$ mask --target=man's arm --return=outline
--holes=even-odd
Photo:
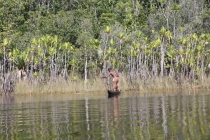
[[[107,76],[101,76],[101,78],[106,78],[110,76],[110,72]]]

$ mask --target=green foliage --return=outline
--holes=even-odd
[[[15,58],[14,61],[15,66],[20,70],[22,69],[23,71],[26,67],[26,64],[23,58],[24,57],[19,56]]]
[[[36,70],[47,72],[59,69],[60,74],[64,67],[68,72],[72,72],[75,68],[79,74],[84,75],[84,66],[87,62],[87,67],[89,74],[98,72],[101,68],[101,63],[106,60],[112,62],[113,67],[126,72],[132,68],[137,68],[133,71],[139,72],[141,67],[148,70],[158,64],[157,72],[159,72],[161,48],[162,50],[162,58],[167,68],[173,69],[173,64],[179,68],[177,71],[184,71],[188,68],[200,75],[210,61],[209,55],[210,49],[209,43],[210,39],[209,34],[209,24],[210,14],[209,5],[205,3],[204,7],[196,7],[189,2],[181,5],[178,1],[166,0],[153,0],[149,1],[143,0],[138,1],[114,0],[89,0],[85,1],[71,0],[50,0],[46,1],[26,0],[12,0],[8,1],[0,1],[0,38],[1,48],[0,60],[6,62],[7,57],[13,59],[15,67],[19,69],[27,69],[34,71],[34,64],[38,67]]]

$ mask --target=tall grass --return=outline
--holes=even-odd
[[[16,84],[14,92],[16,94],[37,94],[56,93],[72,93],[70,94],[79,93],[77,94],[81,93],[94,92],[103,91],[107,90],[107,85],[106,87],[105,83],[103,79],[96,78],[98,79],[92,79],[85,82],[84,80],[80,79],[72,81],[70,80],[67,81],[62,78],[57,78],[57,80],[55,81],[49,81],[46,83],[35,82],[31,83],[28,81],[21,81]]]
[[[100,93],[104,92],[112,87],[112,79],[110,78],[104,79],[98,78],[90,79],[85,82],[84,80],[80,79],[72,81],[71,80],[67,80],[67,81],[62,78],[57,78],[57,80],[55,81],[49,81],[45,83],[35,82],[31,83],[28,81],[22,81],[16,84],[14,92],[16,94],[37,94],[58,93],[67,93],[72,94],[87,93],[91,92],[92,93]],[[205,89],[209,89],[210,87],[210,78],[206,77],[202,80],[196,80],[192,82],[192,80],[188,79],[182,79],[181,83],[174,79],[175,78],[163,77],[158,77],[154,79],[150,78],[145,80],[139,79],[131,80],[125,75],[121,75],[120,80],[120,84],[119,89],[122,91],[132,91],[134,90],[140,92],[156,91],[154,92],[163,91],[171,91],[186,90]]]

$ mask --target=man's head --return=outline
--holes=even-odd
[[[109,72],[112,70],[110,66],[108,69]]]

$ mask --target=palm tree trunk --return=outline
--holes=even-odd
[[[4,93],[6,93],[5,88],[6,90],[6,76],[5,78],[6,70],[5,72],[6,68],[5,70],[6,60],[6,54],[5,47],[3,48],[4,50],[4,55],[3,68],[3,89]]]
[[[202,56],[201,61],[201,77],[203,83],[203,81],[205,72],[204,71],[204,58]]]
[[[86,50],[87,52],[86,48],[86,44],[85,46],[85,61],[84,70],[85,74],[84,81],[85,79],[84,84],[86,90],[87,86],[86,88],[87,77],[87,54]]]
[[[164,48],[164,44],[162,42],[161,47],[161,69],[160,76],[163,77],[164,65],[164,55],[165,57]]]

